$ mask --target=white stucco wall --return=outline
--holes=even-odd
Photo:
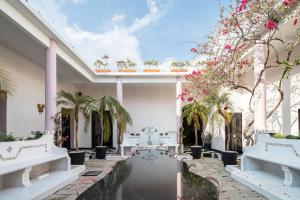
[[[124,105],[128,110],[133,120],[133,125],[127,129],[128,131],[135,132],[140,132],[141,129],[146,126],[152,126],[158,129],[158,131],[176,131],[176,91],[175,84],[152,84],[142,85],[127,84],[124,88]]]
[[[39,113],[37,109],[37,104],[44,104],[45,100],[44,95],[44,70],[39,66],[8,48],[0,44],[0,63],[4,65],[8,71],[12,74],[14,80],[17,86],[17,91],[15,95],[8,97],[7,110],[7,132],[19,137],[26,137],[30,136],[31,131],[40,131],[44,130],[44,113]]]

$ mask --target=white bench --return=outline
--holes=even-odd
[[[47,134],[36,140],[25,141],[5,142],[0,143],[0,189],[3,188],[18,186],[22,186],[27,187],[31,185],[31,180],[41,178],[42,176],[46,176],[50,173],[54,171],[65,170],[71,170],[70,159],[66,149],[56,147],[53,143],[53,135]]]
[[[232,177],[250,187],[270,199],[291,199],[295,200],[300,198],[300,140],[280,139],[273,138],[268,134],[258,134],[258,142],[254,146],[244,147],[243,154],[241,161],[241,169],[233,170],[231,172]]]
[[[144,133],[141,133],[137,136],[136,134],[132,135],[128,133],[125,133],[123,136],[123,141],[121,145],[121,155],[124,156],[124,149],[138,146],[145,147],[154,147],[162,145],[167,146],[176,146],[177,140],[177,135],[176,131],[171,131],[166,135],[167,134],[160,135],[160,133],[155,133],[152,135],[150,137],[151,144],[149,144],[149,136]]]

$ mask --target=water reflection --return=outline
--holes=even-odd
[[[210,182],[205,179],[188,172],[188,168],[185,164],[170,157],[166,151],[147,150],[139,152],[136,157],[118,163],[115,168],[105,179],[100,181],[77,198],[80,200],[91,200],[95,199],[99,200],[180,200],[216,200],[216,187]]]

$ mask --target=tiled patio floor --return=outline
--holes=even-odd
[[[223,164],[222,162],[217,159],[209,158],[202,158],[197,160],[185,161],[190,167],[190,171],[200,176],[205,177],[212,177],[219,181],[220,191],[219,200],[265,200],[267,199],[249,188],[236,181],[231,178],[229,173],[224,169]]]
[[[77,197],[77,186],[78,182],[90,177],[91,176],[81,176],[79,179],[66,186],[45,199],[43,200],[75,200]],[[102,173],[97,176],[96,179],[98,181],[105,177],[113,168],[117,162],[118,161],[98,160],[90,160],[85,163],[86,165],[86,169],[84,173],[87,171],[102,171]],[[86,190],[94,184],[93,182],[86,182],[88,183],[84,183],[80,184],[79,194],[83,193]]]

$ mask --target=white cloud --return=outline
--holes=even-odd
[[[127,17],[125,15],[121,15],[117,14],[118,15],[114,15],[111,19],[111,22],[117,24],[123,22],[123,20]]]
[[[156,2],[157,1],[151,0],[147,0],[147,5],[149,9],[149,13],[147,13],[144,17],[135,19],[134,23],[129,27],[129,31],[132,32],[133,32],[137,31],[154,22],[159,19],[162,14],[162,13],[159,7]]]
[[[76,4],[77,5],[81,4],[85,2],[85,0],[69,0],[70,2]]]
[[[103,32],[93,32],[82,29],[79,25],[70,23],[67,16],[61,11],[62,1],[60,0],[30,0],[32,6],[41,13],[41,14],[58,32],[65,40],[71,44],[88,63],[92,66],[95,60],[105,54],[109,55],[111,58],[111,65],[114,65],[114,62],[118,60],[128,58],[141,65],[142,63],[139,40],[132,34],[135,32],[158,20],[162,13],[162,12],[155,0],[148,0],[146,1],[149,11],[141,18],[136,18],[131,26],[125,27],[122,23],[126,17],[125,15],[114,15],[111,19],[113,26],[108,28]],[[76,4],[81,3],[85,0],[68,0]]]

